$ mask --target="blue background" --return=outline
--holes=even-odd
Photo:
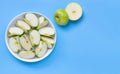
[[[0,31],[0,74],[120,74],[120,0],[1,0],[0,3],[0,26],[1,24]],[[14,57],[11,55],[6,46],[5,41],[5,31],[8,24],[12,18],[21,13],[27,11],[34,11],[39,12],[47,16],[53,23],[56,29],[57,33],[57,43],[53,52],[45,59],[39,62],[35,63],[26,63],[18,60]],[[56,10],[60,8],[65,8],[66,5],[70,3],[71,2],[77,2],[81,4],[83,9],[83,17],[79,20],[75,22],[69,22],[68,26],[62,27],[58,26],[54,21],[53,17],[55,10]]]

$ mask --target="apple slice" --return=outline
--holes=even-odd
[[[35,49],[35,54],[36,52],[37,57],[41,57],[44,56],[44,55],[47,51],[47,46],[45,42],[41,41],[40,42],[39,46]]]
[[[31,45],[30,41],[26,35],[25,34],[21,36],[20,39],[20,43],[22,47],[26,50],[31,50],[32,49],[32,45]]]
[[[21,20],[18,20],[16,24],[16,26],[17,26],[22,29],[27,33],[31,28],[27,23]]]
[[[31,51],[21,51],[19,54],[20,57],[26,59],[31,59],[35,57],[35,53]]]
[[[47,47],[48,49],[52,49],[53,48],[53,44],[49,43],[48,41],[47,43]]]
[[[45,27],[41,29],[39,29],[39,31],[40,35],[49,36],[56,34],[55,33],[54,29],[50,27]]]
[[[49,24],[48,20],[46,19],[44,18],[46,17],[41,16],[40,18],[39,16],[38,22],[39,20],[39,24],[37,28],[38,29],[39,29]]]
[[[36,15],[32,13],[27,13],[25,16],[24,21],[25,19],[25,23],[26,22],[32,27],[37,27],[38,25],[38,19]]]
[[[21,35],[25,32],[21,29],[17,27],[11,27],[10,29],[9,27],[8,36]]]
[[[38,31],[37,30],[34,30],[30,31],[30,35],[29,33],[30,37],[30,40],[33,46],[38,45],[40,41],[40,35]]]
[[[16,53],[20,50],[21,50],[21,46],[19,42],[19,37],[17,35],[16,37],[12,37],[9,39],[9,43],[10,47],[12,50],[12,51]]]
[[[55,43],[54,39],[48,37],[42,36],[41,35],[41,39],[47,43],[47,44],[51,43],[49,44],[54,44]]]
[[[65,9],[69,16],[69,19],[75,21],[79,19],[82,15],[82,7],[77,3],[75,2],[71,2],[73,3],[68,4],[66,8]]]

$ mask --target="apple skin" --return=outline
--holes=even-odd
[[[62,26],[64,26],[68,23],[69,19],[69,17],[67,13],[64,9],[59,9],[55,12],[54,17],[54,19],[56,23]]]

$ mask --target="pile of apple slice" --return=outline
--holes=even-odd
[[[47,50],[52,49],[54,45],[55,41],[54,39],[55,35],[55,30],[54,30],[52,26],[51,28],[49,21],[43,16],[42,15],[38,17],[36,14],[32,13],[27,13],[24,15],[24,19],[22,20],[18,20],[16,21],[16,25],[14,27],[10,27],[8,31],[9,41],[9,45],[11,49],[14,53],[17,53],[20,57],[25,59],[40,58],[44,56],[46,54]]]

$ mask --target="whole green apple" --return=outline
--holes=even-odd
[[[62,26],[66,25],[68,23],[69,19],[69,17],[67,13],[64,9],[59,9],[55,12],[54,17],[54,21],[55,19],[56,23]]]

